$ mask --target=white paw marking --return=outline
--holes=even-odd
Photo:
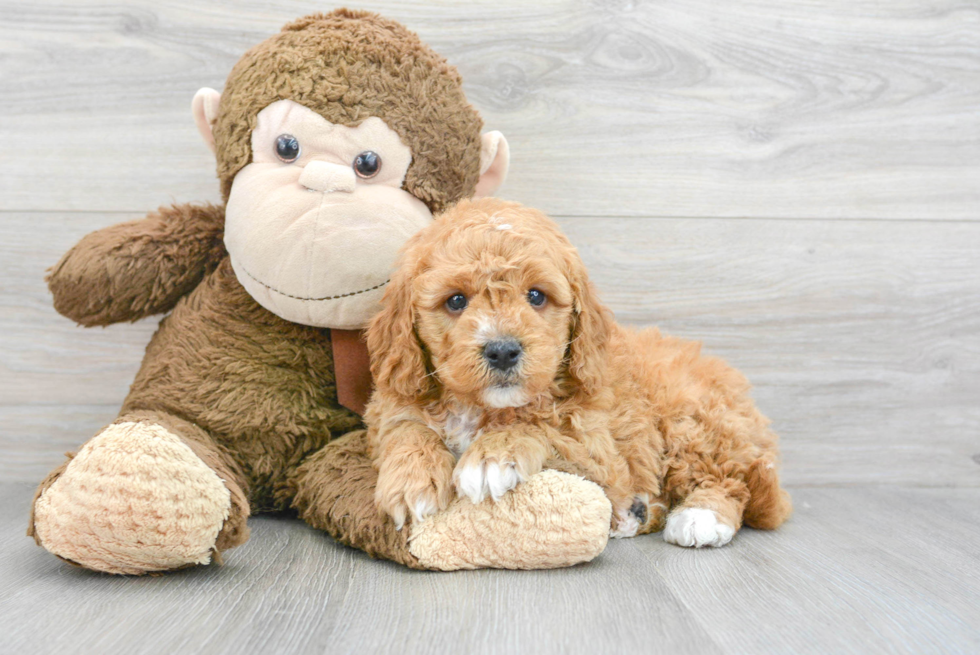
[[[514,465],[510,463],[499,464],[495,462],[486,465],[486,481],[489,492],[494,501],[498,501],[506,492],[511,490],[517,486],[522,480]]]
[[[728,543],[734,535],[735,529],[721,522],[713,510],[701,508],[686,508],[675,512],[668,516],[663,535],[664,540],[670,543],[686,547],[702,547],[706,546],[719,547]]]
[[[456,485],[458,492],[467,497],[474,503],[479,503],[484,499],[488,490],[487,488],[482,465],[468,465],[459,470],[456,476]]]
[[[396,531],[401,531],[404,526],[406,521],[406,517],[404,509],[396,509],[391,513],[391,517],[395,525]]]
[[[635,536],[640,526],[636,517],[626,509],[617,509],[615,513],[616,521],[616,527],[610,530],[609,536],[613,538],[629,538]]]
[[[484,462],[478,465],[468,465],[462,468],[456,475],[456,485],[458,492],[467,497],[474,503],[482,502],[488,494],[497,502],[507,492],[511,490],[524,480],[512,463]]]
[[[434,498],[431,494],[426,493],[417,498],[411,510],[414,522],[418,523],[437,513],[438,506]]]

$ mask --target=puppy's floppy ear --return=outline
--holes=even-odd
[[[383,308],[371,321],[367,331],[367,342],[371,360],[371,372],[378,393],[394,394],[412,403],[432,387],[427,375],[425,355],[420,341],[415,332],[411,281],[413,276],[406,270],[410,267],[402,265],[393,275],[382,300]]]
[[[603,373],[606,367],[605,350],[612,329],[613,319],[611,313],[599,300],[593,284],[588,278],[583,265],[576,254],[573,263],[573,273],[569,279],[573,296],[573,311],[569,350],[568,372],[577,385],[579,391],[587,395],[594,395],[603,383]]]

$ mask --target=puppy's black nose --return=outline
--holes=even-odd
[[[522,348],[519,342],[514,339],[502,339],[488,342],[485,346],[483,351],[483,355],[490,367],[502,371],[507,371],[515,366],[519,361],[522,354]]]

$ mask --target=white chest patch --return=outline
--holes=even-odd
[[[482,411],[476,408],[468,407],[464,408],[458,408],[449,414],[444,425],[441,429],[444,443],[454,455],[458,459],[478,435],[480,431],[478,427],[482,416]]]

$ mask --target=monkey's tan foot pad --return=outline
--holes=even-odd
[[[146,422],[121,422],[109,426],[83,446],[60,477],[40,495],[35,504],[34,529],[41,545],[55,555],[90,569],[118,574],[139,574],[209,563],[213,547],[231,508],[230,492],[216,473],[200,460],[180,438],[158,425]]]
[[[524,569],[544,569],[564,567],[591,560],[601,553],[607,544],[612,511],[610,502],[600,487],[580,477],[568,473],[546,470],[534,476],[495,502],[491,498],[475,505],[468,499],[458,498],[444,511],[412,527],[408,548],[424,567],[437,570],[451,570],[485,568]]]

